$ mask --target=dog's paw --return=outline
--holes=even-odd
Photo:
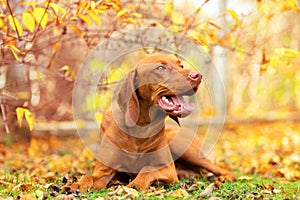
[[[63,193],[73,193],[73,194],[81,192],[85,192],[93,188],[94,182],[93,177],[89,175],[84,175],[86,176],[82,177],[78,183],[68,183],[64,186],[63,187]]]
[[[135,189],[142,191],[146,191],[148,188],[149,184],[134,182],[136,181],[134,181],[130,182],[127,186],[127,187]]]
[[[225,182],[232,182],[236,181],[236,179],[235,175],[234,175],[230,173],[222,175],[221,175],[214,178],[214,181]]]
[[[79,191],[80,185],[76,183],[68,183],[62,187],[62,194],[75,194],[80,193],[80,189]]]

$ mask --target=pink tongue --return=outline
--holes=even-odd
[[[172,100],[175,104],[176,105],[181,105],[181,108],[183,112],[191,112],[194,108],[195,107],[191,104],[188,104],[184,99],[182,96],[171,96]]]

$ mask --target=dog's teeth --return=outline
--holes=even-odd
[[[162,96],[162,100],[166,103],[170,105],[174,105],[174,102],[166,97],[167,96]]]

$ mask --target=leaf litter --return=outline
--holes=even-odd
[[[278,122],[274,123],[226,124],[222,135],[215,148],[218,163],[223,167],[231,170],[237,174],[239,180],[235,183],[212,183],[204,179],[194,178],[183,180],[174,185],[168,186],[150,187],[148,191],[143,193],[135,189],[126,187],[126,184],[118,183],[107,189],[94,194],[90,193],[84,194],[78,193],[74,194],[70,192],[63,193],[62,188],[66,182],[75,182],[84,174],[92,172],[94,165],[93,158],[84,147],[78,138],[69,138],[49,137],[31,138],[30,144],[20,143],[14,143],[11,147],[0,143],[0,199],[44,199],[49,197],[58,199],[149,199],[153,197],[157,198],[208,199],[241,198],[258,199],[271,198],[277,195],[281,195],[287,199],[299,199],[299,185],[291,191],[284,186],[292,182],[299,182],[300,172],[300,124],[296,122]],[[248,188],[241,188],[241,194],[237,194],[239,185]],[[257,177],[261,177],[261,181],[257,181]],[[266,182],[265,180],[275,180]]]

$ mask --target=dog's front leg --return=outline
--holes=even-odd
[[[86,175],[81,178],[78,183],[70,183],[65,186],[67,186],[71,187],[72,191],[75,192],[77,191],[75,190],[80,190],[81,192],[85,192],[90,189],[97,190],[104,188],[105,188],[108,183],[113,177],[116,173],[116,170],[113,169],[102,164],[101,162],[97,161],[92,175]]]
[[[155,181],[161,181],[164,183],[176,183],[178,180],[177,174],[176,172],[174,163],[172,163],[168,165],[161,168],[157,169],[151,166],[146,166],[142,168],[142,169],[134,180],[128,184],[128,187],[136,187],[143,191],[147,190],[151,183]]]

